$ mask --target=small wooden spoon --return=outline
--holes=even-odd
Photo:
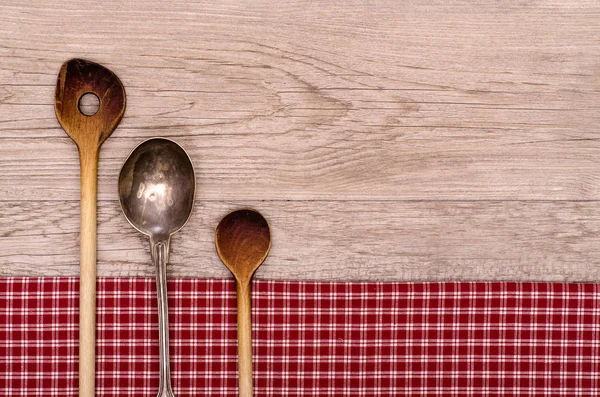
[[[270,230],[267,222],[261,214],[253,210],[243,209],[231,213],[224,217],[217,227],[215,242],[217,252],[221,260],[233,275],[236,281],[238,320],[239,387],[239,397],[252,397],[253,393],[252,368],[251,302],[251,279],[258,267],[263,263],[269,252],[271,244]]]
[[[79,369],[79,397],[93,397],[95,393],[95,339],[96,317],[96,258],[97,212],[97,173],[99,148],[115,129],[124,114],[126,100],[124,87],[118,78],[114,73],[98,64],[80,59],[72,59],[63,64],[59,73],[55,94],[55,112],[60,125],[77,145],[79,151],[81,179],[81,213],[80,258]],[[98,112],[92,115],[84,115],[80,108],[80,100],[87,93],[93,93],[100,101]]]

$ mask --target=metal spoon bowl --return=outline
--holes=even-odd
[[[164,138],[154,138],[143,142],[134,149],[122,167],[119,177],[119,196],[122,209],[127,219],[133,227],[145,235],[165,238],[181,229],[186,223],[191,213],[194,201],[195,189],[195,177],[192,163],[184,149],[174,142]]]
[[[152,260],[157,269],[157,282],[159,318],[160,366],[160,383],[158,397],[173,397],[170,375],[169,359],[168,316],[166,270],[169,255],[170,237],[186,224],[192,212],[195,194],[195,176],[193,166],[187,153],[175,142],[162,138],[155,138],[143,142],[134,149],[125,162],[119,175],[118,191],[121,207],[126,218],[133,227],[150,238],[151,254]]]

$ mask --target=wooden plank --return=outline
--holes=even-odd
[[[588,200],[598,198],[600,191],[600,141],[595,139],[585,140],[553,139],[544,142],[512,143],[510,138],[497,137],[502,144],[489,142],[485,147],[486,138],[445,138],[437,131],[427,143],[422,144],[418,138],[394,137],[394,133],[368,134],[343,134],[329,139],[325,134],[322,145],[316,132],[314,142],[304,149],[286,142],[302,142],[302,138],[272,137],[253,135],[236,137],[215,135],[211,137],[158,135],[172,137],[188,151],[196,168],[200,199],[215,200],[288,200],[335,200],[339,199],[362,200],[494,200],[498,199],[571,200]],[[76,200],[79,196],[79,175],[77,149],[68,137],[40,139],[4,139],[0,151],[0,193],[3,200]],[[119,170],[129,153],[141,140],[125,137],[121,129],[102,146],[99,170],[99,196],[103,201],[117,198],[116,186]]]
[[[52,100],[58,67],[71,56],[87,57],[106,64],[120,76],[127,88],[128,106],[124,121],[104,147],[100,167],[100,199],[114,200],[116,175],[127,153],[142,139],[158,135],[174,137],[189,149],[198,168],[202,200],[345,200],[595,200],[600,198],[600,143],[598,139],[600,72],[600,3],[593,1],[546,1],[508,6],[494,1],[465,2],[453,1],[400,3],[392,0],[377,2],[330,2],[314,7],[301,2],[254,2],[176,5],[153,1],[109,8],[80,0],[58,5],[36,2],[3,4],[0,19],[0,195],[3,200],[73,200],[78,198],[77,155],[54,118]]]
[[[254,207],[266,216],[272,230],[273,244],[270,256],[257,273],[258,278],[311,280],[505,280],[594,281],[600,280],[600,206],[598,202],[372,202],[255,201],[225,202],[199,201],[189,222],[181,232],[173,237],[169,277],[229,277],[228,272],[219,261],[214,249],[214,229],[223,215],[239,207]],[[75,276],[78,272],[78,202],[0,202],[3,221],[0,225],[0,276]],[[99,202],[98,275],[103,276],[153,276],[154,270],[150,264],[148,242],[125,221],[116,201]]]
[[[253,205],[270,219],[274,233],[273,252],[258,274],[259,278],[351,280],[522,280],[595,281],[599,280],[600,116],[600,4],[595,0],[544,0],[509,4],[494,0],[409,2],[352,0],[341,2],[268,1],[134,2],[67,0],[56,4],[38,1],[0,2],[0,275],[76,275],[78,271],[79,168],[77,150],[57,124],[52,104],[58,68],[69,57],[89,58],[115,70],[127,88],[128,106],[121,125],[102,148],[99,175],[99,275],[152,276],[146,241],[128,226],[115,203],[117,172],[129,152],[139,141],[156,135],[174,138],[190,152],[198,174],[198,201],[192,222],[174,239],[170,276],[228,277],[213,251],[212,233],[220,217],[237,206]]]

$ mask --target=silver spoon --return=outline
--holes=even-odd
[[[158,397],[174,397],[171,384],[169,358],[168,315],[166,268],[168,261],[171,235],[179,230],[187,223],[193,207],[195,192],[195,176],[193,167],[188,155],[179,145],[169,139],[155,138],[143,142],[134,149],[124,164],[119,175],[119,184],[118,188],[121,207],[126,218],[133,227],[150,238],[151,256],[157,271],[156,275],[158,303],[160,362],[160,381]]]

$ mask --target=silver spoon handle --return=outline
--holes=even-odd
[[[170,369],[169,346],[168,306],[167,295],[167,286],[166,269],[168,254],[168,242],[157,242],[153,247],[153,261],[156,268],[157,295],[158,301],[159,340],[160,358],[160,380],[158,397],[165,396],[173,396],[171,385]]]

